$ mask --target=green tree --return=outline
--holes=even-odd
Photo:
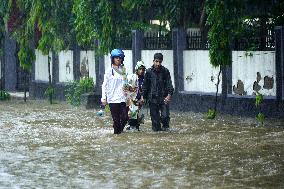
[[[219,67],[218,80],[217,79],[216,90],[215,101],[213,110],[209,110],[209,114],[210,114],[209,118],[213,118],[216,116],[217,108],[217,99],[219,88],[220,80],[220,76],[222,71],[226,66],[231,64],[231,42],[234,35],[234,29],[238,21],[237,17],[238,13],[236,8],[238,4],[237,5],[237,1],[233,0],[227,1],[217,0],[213,1],[213,0],[209,2],[211,3],[207,3],[207,12],[208,16],[207,23],[209,27],[208,38],[210,46],[209,50],[210,62],[214,67]]]
[[[132,28],[138,29],[141,25],[142,22],[135,21],[136,18],[134,12],[129,7],[124,4],[122,0],[74,0],[73,9],[72,9],[75,16],[74,26],[76,33],[76,38],[78,42],[81,46],[89,46],[93,44],[95,39],[97,39],[100,41],[100,45],[98,47],[99,52],[104,54],[110,52],[110,50],[116,46],[116,36],[121,34],[130,33]]]
[[[37,47],[43,54],[48,56],[48,65],[49,81],[49,85],[46,92],[49,97],[50,104],[52,104],[54,91],[54,85],[51,78],[50,63],[51,59],[50,54],[52,52],[58,52],[66,48],[71,45],[73,41],[71,36],[74,36],[72,24],[73,19],[72,8],[72,1],[66,0],[47,0],[49,1],[41,0],[19,0],[25,7],[29,7],[28,15],[29,19],[28,20],[27,25],[34,28],[35,27],[39,29],[40,35],[39,41],[36,41]]]
[[[8,0],[2,0],[2,2],[0,4],[0,43],[1,47],[2,47],[4,39],[5,29],[5,25],[7,21],[8,15]],[[0,56],[3,52],[2,51],[2,48],[0,48]]]
[[[0,59],[3,55],[3,51],[2,48],[4,44],[5,34],[6,27],[5,26],[7,21],[8,15],[8,0],[2,0],[2,2],[0,4]],[[4,89],[2,78],[0,78],[0,91]],[[1,69],[0,72],[0,76],[2,72],[2,70]]]
[[[19,63],[20,61],[20,66],[24,71],[25,75],[24,76],[24,101],[26,102],[27,85],[32,67],[32,63],[33,63],[35,59],[35,55],[32,49],[31,44],[31,40],[33,36],[33,28],[26,24],[28,19],[26,14],[24,13],[28,12],[28,8],[26,7],[21,7],[20,1],[16,2],[18,1],[13,0],[12,2],[11,0],[9,5],[10,9],[9,8],[10,13],[8,23],[8,29],[12,35],[12,36],[16,41],[19,45],[20,49],[18,53]]]

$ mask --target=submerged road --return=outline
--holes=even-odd
[[[120,135],[113,135],[110,116],[96,117],[96,110],[87,110],[82,107],[74,108],[62,102],[52,105],[45,101],[29,101],[25,103],[18,100],[13,100],[6,102],[0,102],[0,189],[21,188],[216,188],[284,188],[284,120],[266,120],[264,126],[259,126],[254,118],[242,118],[226,116],[221,116],[214,120],[205,119],[203,114],[171,112],[171,129],[166,132],[159,132],[155,133],[151,131],[151,123],[148,114],[145,124],[141,125],[141,132],[126,131]]]

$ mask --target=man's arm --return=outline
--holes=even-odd
[[[170,94],[172,96],[174,92],[174,90],[172,82],[170,73],[168,69],[167,69],[166,73],[167,75],[166,79],[167,77],[167,86],[166,87],[169,95]]]
[[[166,103],[170,102],[171,100],[172,94],[173,96],[174,89],[173,87],[170,73],[168,69],[166,69],[166,79],[167,83],[166,81],[166,86],[165,86],[167,90],[168,94],[165,98],[164,101]]]

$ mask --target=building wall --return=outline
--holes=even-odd
[[[186,50],[183,52],[183,56],[184,84],[184,90],[190,92],[196,92],[215,93],[216,91],[216,87],[219,70],[219,66],[218,68],[214,68],[210,63],[209,52],[208,50]],[[221,75],[220,74],[219,93],[221,93],[222,79]]]
[[[155,53],[162,53],[163,55],[163,60],[162,65],[169,69],[170,72],[173,85],[174,87],[174,80],[175,80],[174,76],[173,55],[173,51],[171,50],[142,50],[141,55],[141,59],[145,64],[147,69],[153,65],[153,58]]]
[[[59,58],[59,82],[69,82],[74,80],[73,69],[73,51],[69,50],[67,51],[62,51],[58,54]]]
[[[124,63],[125,66],[129,73],[132,73],[133,71],[133,63],[132,50],[123,50],[125,54]]]
[[[244,95],[255,95],[257,91],[262,94],[268,96],[276,96],[276,80],[275,57],[275,51],[255,51],[251,52],[239,51],[232,51],[232,76],[233,94]]]
[[[36,57],[35,64],[35,80],[40,81],[49,81],[48,68],[48,57],[47,55],[43,55],[41,51],[36,49],[35,52]],[[51,79],[52,77],[52,53],[50,53],[49,56],[51,57],[50,64],[50,69]]]

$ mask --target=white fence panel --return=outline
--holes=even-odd
[[[210,64],[209,51],[207,50],[187,50],[183,52],[184,72],[184,89],[185,91],[194,92],[198,92],[215,93],[216,91],[216,86],[218,78],[219,68],[215,68]],[[219,93],[223,92],[222,91],[222,78],[220,74]]]
[[[254,51],[250,52],[242,51],[232,51],[232,76],[233,94],[248,95],[255,95],[256,90],[264,95],[271,96],[276,96],[276,80],[275,57],[275,51]]]
[[[67,51],[61,51],[58,56],[59,56],[59,82],[67,82],[72,81],[74,80],[73,69],[73,51],[69,50]]]
[[[35,80],[40,81],[49,81],[48,68],[48,57],[47,55],[43,55],[41,51],[36,49],[35,52],[36,57],[35,62]],[[49,54],[49,55],[51,59],[50,62],[50,69],[51,79],[52,77],[52,53]]]

